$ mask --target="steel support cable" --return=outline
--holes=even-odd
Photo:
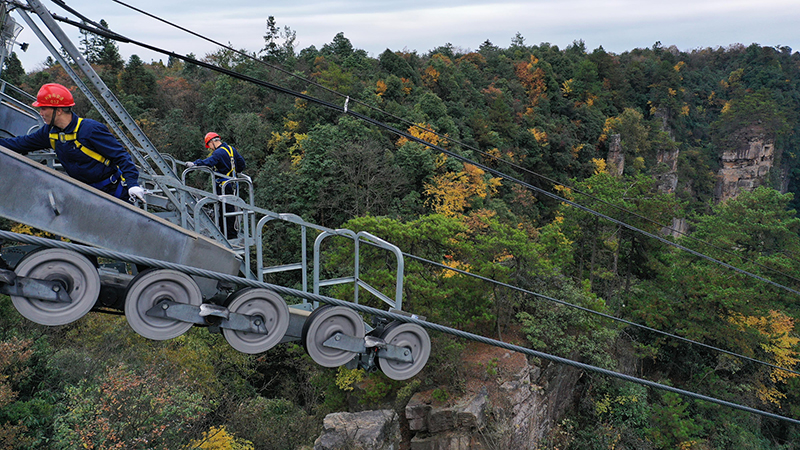
[[[759,267],[798,282],[800,279],[774,268],[762,264],[739,255],[732,251],[715,245],[697,238],[637,213],[618,206],[543,175],[525,168],[511,161],[506,160],[478,149],[465,143],[431,129],[423,127],[403,118],[331,89],[279,66],[271,64],[266,61],[256,58],[251,55],[219,42],[119,0],[111,0],[116,3],[206,41],[262,64],[266,66],[343,98],[376,112],[383,114],[408,125],[433,134],[448,141],[478,153],[483,156],[539,178],[552,184],[565,187],[576,193],[606,205],[616,210],[672,231],[693,241],[710,247],[736,257],[743,261],[752,263]],[[63,0],[52,0],[56,3],[83,18],[79,13],[63,4]]]
[[[272,89],[345,113],[429,147],[435,149],[440,152],[481,168],[486,171],[524,186],[589,213],[606,219],[630,230],[638,232],[661,242],[720,265],[727,268],[796,294],[800,295],[800,292],[760,276],[736,267],[701,253],[613,218],[529,184],[440,147],[364,115],[357,113],[334,104],[263,81],[200,61],[181,55],[131,40],[127,41],[155,51],[170,55],[212,70],[218,71],[235,78],[251,82]],[[73,25],[85,27],[69,20]],[[779,369],[788,370],[780,367],[774,366]],[[719,351],[730,353],[724,350]]]
[[[430,322],[424,321],[414,317],[385,311],[359,304],[272,284],[174,263],[60,241],[5,231],[0,231],[0,238],[10,241],[75,251],[79,253],[163,269],[169,269],[196,276],[234,283],[241,286],[270,289],[280,294],[349,308],[367,314],[403,322],[416,324],[425,328],[469,340],[521,353],[538,358],[634,383],[696,399],[794,424],[800,425],[800,420],[772,413],[743,405],[662,384],[545,353]]]
[[[540,178],[555,185],[563,186],[577,193],[606,205],[616,210],[653,224],[673,231],[693,241],[736,257],[743,261],[795,281],[800,282],[800,279],[774,268],[759,263],[734,252],[686,234],[654,220],[623,208],[540,174],[524,168],[514,163],[487,153],[461,142],[424,127],[360,101],[347,96],[348,100],[375,111],[436,135],[447,140],[479,153],[484,156]],[[291,72],[211,39],[140,9],[118,0],[111,0],[117,3],[200,38],[262,64],[341,97],[345,95]],[[53,17],[65,22],[121,42],[131,43],[190,62],[188,58],[131,40],[108,29],[92,21],[66,5],[62,0],[52,0],[58,5],[76,15],[86,22],[95,25],[95,30],[78,24],[65,18]],[[348,108],[334,105],[335,109],[341,110],[345,114],[349,113]]]
[[[747,276],[751,277],[796,295],[800,295],[799,291],[751,272],[741,269],[705,254],[628,224],[622,221],[584,206],[541,188],[535,186],[439,146],[428,142],[396,128],[365,115],[358,113],[339,105],[268,82],[183,55],[124,37],[113,32],[109,32],[54,15],[54,19],[59,20],[88,31],[123,42],[129,43],[191,63],[207,69],[219,72],[240,80],[249,82],[347,114],[366,122],[452,157],[463,162],[473,165],[485,171],[566,204],[607,220],[622,227],[654,239]]]
[[[690,249],[629,225],[605,215],[540,189],[483,165],[475,162],[439,147],[382,123],[378,122],[371,118],[353,112],[339,106],[265,82],[205,63],[171,52],[131,40],[112,32],[98,33],[119,41],[134,43],[145,48],[172,56],[200,66],[225,73],[230,76],[248,81],[300,98],[334,109],[353,116],[393,132],[399,135],[442,152],[455,158],[474,165],[503,178],[512,181],[548,196],[608,220],[633,231],[636,231],[670,245],[723,266],[789,291],[796,294],[800,294],[796,291],[772,281],[717,260]],[[589,370],[594,370],[600,373],[607,372],[607,375],[636,382],[658,388],[667,390],[678,393],[682,393],[688,396],[720,404],[782,420],[788,420],[794,423],[800,423],[800,421],[768,413],[762,411],[712,398],[662,385],[622,374],[591,366],[581,363],[538,352],[520,347],[515,346],[501,342],[453,329],[448,329],[439,325],[415,320],[410,320],[404,316],[387,313],[379,310],[369,311],[371,308],[354,305],[348,302],[343,302],[339,300],[317,296],[299,291],[295,291],[288,288],[260,283],[277,291],[285,290],[290,295],[294,295],[333,304],[340,304],[343,306],[351,306],[358,310],[364,308],[361,312],[369,312],[398,320],[416,323],[431,329],[443,328],[440,331],[458,336],[458,333],[463,333],[464,337],[481,338],[480,342],[488,343],[500,347],[525,353],[545,359],[572,365]],[[615,320],[681,340],[699,345],[734,356],[779,369],[794,373],[799,373],[794,371],[741,355],[691,340],[655,329],[621,319],[595,311],[555,299],[546,296],[492,280],[484,279],[492,282],[533,295],[538,296],[559,303],[599,315],[610,319]],[[248,283],[243,283],[241,278],[211,272],[209,273],[231,278],[226,281],[232,281],[242,284],[250,284]],[[629,213],[658,225],[661,225],[647,218],[618,207],[608,204],[615,208]],[[89,28],[78,24],[66,19],[55,17],[59,20],[67,22],[84,29],[93,31]],[[543,176],[524,169],[523,170],[563,186],[563,184],[550,180]],[[157,268],[158,264],[153,260],[148,260],[142,257],[143,264],[147,264],[147,261],[153,262]],[[174,266],[186,269],[189,274],[192,268],[186,266],[174,265]],[[578,191],[575,192],[588,196],[604,203],[608,203]],[[462,273],[480,278],[482,277],[467,272]],[[460,272],[462,271],[442,265],[443,267]],[[412,255],[406,255],[416,259],[425,260],[422,258],[415,257]],[[514,164],[503,160],[498,161]],[[439,264],[432,261],[426,261],[435,264]],[[195,275],[203,276],[200,272]],[[490,155],[486,155],[496,159],[498,159]],[[92,254],[91,250],[86,252]],[[767,267],[764,268],[774,270]]]
[[[444,265],[409,254],[403,254],[406,256],[461,273],[465,275],[471,276],[531,295],[532,295],[571,307],[612,320],[643,329],[659,334],[717,351],[742,359],[792,373],[800,375],[800,372],[795,371],[742,355],[706,344],[695,341],[673,334],[639,324],[586,308],[530,291],[473,274],[458,269],[454,269]],[[339,106],[331,104],[324,105],[335,109]],[[82,16],[81,18],[87,22],[92,23]],[[101,28],[112,34],[114,33],[109,30]],[[70,11],[79,16],[79,14],[70,9]]]
[[[800,375],[800,372],[779,366],[707,344],[634,322],[578,305],[574,304],[516,286],[495,280],[460,269],[455,268],[421,257],[404,252],[403,255],[408,258],[413,259],[464,275],[494,284],[503,287],[569,307],[591,314],[668,337],[688,343],[696,345],[741,359],[790,373]]]

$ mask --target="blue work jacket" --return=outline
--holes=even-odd
[[[74,141],[61,141],[56,139],[52,148],[50,134],[55,133],[72,134],[79,121],[78,115],[72,112],[72,119],[69,125],[63,130],[55,126],[46,125],[28,135],[4,139],[0,139],[0,145],[23,155],[32,151],[53,148],[59,161],[67,174],[71,177],[88,184],[95,185],[116,175],[118,167],[128,188],[138,185],[139,173],[130,155],[110,132],[106,126],[94,120],[85,118],[81,120],[75,140],[94,153],[107,160],[105,164],[78,148]]]
[[[233,146],[223,142],[207,159],[198,159],[193,163],[196,165],[212,167],[216,172],[233,178],[239,172],[245,170],[246,164],[244,159]],[[228,180],[220,177],[216,180],[218,184]],[[231,169],[235,166],[235,171]]]

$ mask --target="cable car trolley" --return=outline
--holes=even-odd
[[[37,324],[56,326],[72,323],[91,311],[124,314],[132,330],[151,341],[176,338],[197,325],[222,334],[231,347],[246,354],[264,353],[281,342],[300,341],[313,360],[324,367],[343,366],[380,370],[396,381],[411,378],[424,368],[432,348],[426,329],[415,323],[374,316],[368,325],[357,308],[362,291],[376,298],[395,315],[410,316],[402,311],[403,253],[397,247],[369,233],[321,227],[292,214],[277,213],[255,206],[252,181],[247,175],[237,174],[235,195],[218,195],[212,186],[219,175],[206,167],[190,167],[166,154],[162,156],[62,30],[52,15],[38,0],[0,1],[0,65],[10,55],[21,28],[9,14],[17,13],[76,84],[131,155],[140,173],[140,185],[146,189],[145,202],[130,204],[64,175],[55,154],[48,149],[22,156],[0,146],[0,217],[46,232],[58,238],[45,238],[0,231],[0,293],[8,295],[21,315]],[[0,85],[0,137],[21,136],[46,125],[31,104],[34,98],[4,81]],[[300,231],[298,260],[278,265],[265,264],[264,236],[276,222]],[[363,245],[387,253],[397,276],[394,293],[386,294],[362,279],[360,262]],[[345,245],[354,248],[352,272],[345,277],[325,279],[320,268],[323,251]],[[354,297],[351,302],[320,303],[321,288],[352,282]],[[275,274],[291,274],[301,288],[290,296],[282,296],[264,279]],[[235,216],[239,235],[229,240],[219,226],[221,215]],[[186,179],[200,175],[210,179],[209,190],[191,186]]]

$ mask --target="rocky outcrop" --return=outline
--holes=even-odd
[[[661,234],[676,237],[687,234],[689,230],[687,222],[685,218],[673,218],[671,226],[667,227],[663,227],[661,230]]]
[[[726,149],[720,157],[721,167],[718,173],[718,178],[715,190],[715,202],[723,202],[738,195],[741,190],[751,191],[759,186],[767,184],[769,174],[773,166],[775,155],[774,142],[766,140],[763,135],[755,130],[750,130],[737,140],[738,144],[734,148]]]
[[[479,436],[485,432],[488,397],[487,390],[483,389],[478,393],[452,406],[433,406],[430,396],[423,394],[415,395],[404,408],[410,431],[415,434],[410,444],[410,450],[464,450],[481,448]]]
[[[655,178],[657,181],[657,187],[660,192],[667,193],[675,193],[678,183],[678,177],[677,172],[678,158],[680,154],[680,149],[676,149],[659,151],[656,156],[658,165],[655,171]]]
[[[429,392],[421,392],[412,397],[405,410],[406,418],[413,436],[410,442],[410,450],[468,450],[492,448],[535,449],[562,416],[566,407],[571,404],[580,371],[567,366],[553,365],[543,373],[538,367],[531,366],[524,355],[483,345],[476,345],[469,353],[473,358],[464,363],[479,368],[467,382],[467,394],[454,404],[438,405],[432,400]],[[485,367],[495,367],[487,371]]]
[[[353,413],[343,412],[330,414],[326,416],[323,422],[323,434],[315,441],[314,450],[352,450],[356,449],[373,450],[397,450],[400,446],[401,437],[398,416],[393,410],[378,410]]]
[[[621,144],[621,134],[614,134],[609,136],[608,143],[609,151],[606,160],[609,173],[619,178],[623,174],[625,162]]]
[[[324,420],[324,433],[315,443],[314,450],[355,449],[394,449],[401,448],[411,450],[473,450],[495,448],[506,448],[518,450],[538,449],[540,443],[556,425],[568,407],[573,404],[575,387],[582,371],[570,366],[552,363],[545,371],[530,365],[525,355],[496,347],[472,342],[464,353],[463,365],[466,373],[465,391],[457,400],[436,400],[433,389],[415,393],[405,406],[400,426],[405,437],[400,443],[397,430],[397,417],[391,410],[330,414]]]

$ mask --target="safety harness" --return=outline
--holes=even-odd
[[[236,178],[235,160],[234,155],[234,151],[232,147],[228,145],[223,144],[216,148],[218,149],[221,148],[226,152],[230,159],[230,169],[225,175],[225,177]],[[215,180],[217,184],[221,186],[227,179],[219,177]]]
[[[77,139],[78,130],[84,118],[79,118],[72,133],[50,133],[49,136],[51,147],[55,150],[56,141],[63,143],[72,142],[76,148],[91,158],[108,167],[111,161],[103,156],[80,143]],[[108,178],[95,183],[90,183],[91,186],[101,190],[110,184],[118,183],[114,195],[118,198],[122,198],[123,186],[124,179],[120,170],[117,166],[115,174]]]
[[[229,177],[236,177],[235,165],[234,152],[232,148],[228,145],[221,145],[221,146],[226,152],[230,158],[230,165],[231,169],[225,175]]]

